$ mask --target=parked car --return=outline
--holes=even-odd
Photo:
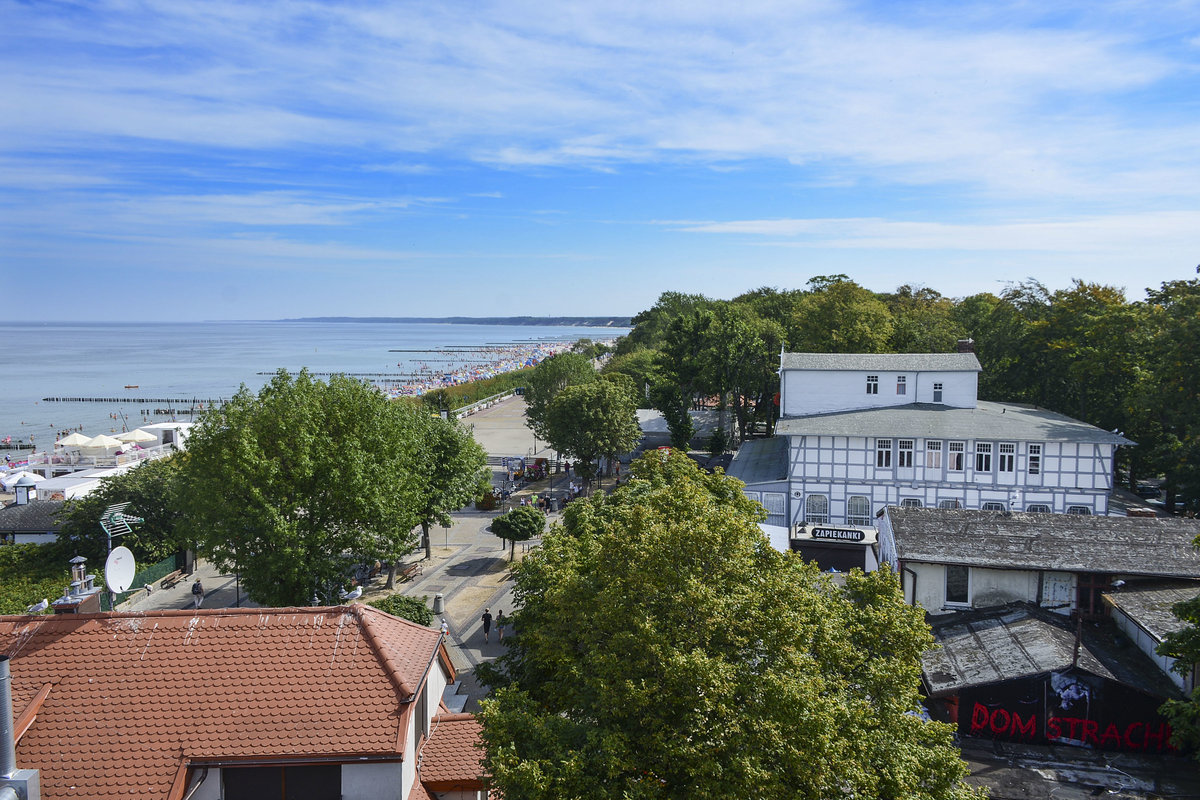
[[[1161,491],[1161,487],[1149,484],[1142,483],[1137,485],[1136,493],[1139,497],[1147,499],[1156,499],[1160,497]]]

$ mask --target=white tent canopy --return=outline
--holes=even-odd
[[[118,434],[114,437],[122,442],[133,443],[139,443],[157,441],[157,437],[141,429],[134,430]]]
[[[57,441],[55,446],[72,447],[77,447],[86,444],[91,438],[77,432],[74,432],[63,438]]]
[[[21,470],[0,477],[0,485],[6,491],[11,491],[17,482],[23,478],[27,477],[31,478],[36,482],[40,482],[46,480],[43,476],[30,472]]]
[[[100,434],[81,445],[81,450],[88,451],[105,451],[119,447],[124,443],[115,438],[104,434]]]

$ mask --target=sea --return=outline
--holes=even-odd
[[[304,367],[323,380],[330,373],[350,374],[392,390],[420,380],[417,374],[447,373],[499,359],[492,348],[506,348],[516,353],[580,339],[609,340],[629,332],[625,329],[588,327],[483,325],[424,323],[241,321],[181,323],[0,323],[0,452],[16,452],[15,445],[45,450],[63,433],[76,430],[88,436],[116,433],[154,422],[194,421],[199,408],[231,397],[242,385],[256,392],[280,367],[295,373]],[[89,403],[73,398],[99,398]]]

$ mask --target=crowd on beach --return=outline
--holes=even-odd
[[[385,390],[390,397],[409,396],[419,396],[428,392],[474,381],[488,379],[504,373],[535,366],[541,361],[559,353],[569,351],[575,342],[544,342],[473,349],[469,351],[457,351],[450,349],[437,352],[449,356],[461,355],[463,359],[486,359],[456,366],[445,369],[439,369],[425,361],[417,361],[415,374],[421,377],[407,383],[390,385]],[[403,362],[396,366],[406,366]]]

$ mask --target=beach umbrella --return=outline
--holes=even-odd
[[[21,479],[27,477],[31,478],[35,482],[40,482],[47,479],[45,477],[34,473],[22,470],[0,477],[0,485],[6,491],[11,491],[13,487]]]
[[[90,441],[90,438],[78,432],[74,432],[63,438],[57,441],[55,446],[72,447],[80,446]]]
[[[157,437],[141,429],[135,429],[135,430],[115,435],[115,438],[123,442],[130,443],[142,443],[146,442],[157,441]]]
[[[82,450],[95,451],[97,450],[106,451],[110,449],[119,447],[124,443],[119,440],[111,436],[101,434],[90,439],[85,443],[80,446]]]

